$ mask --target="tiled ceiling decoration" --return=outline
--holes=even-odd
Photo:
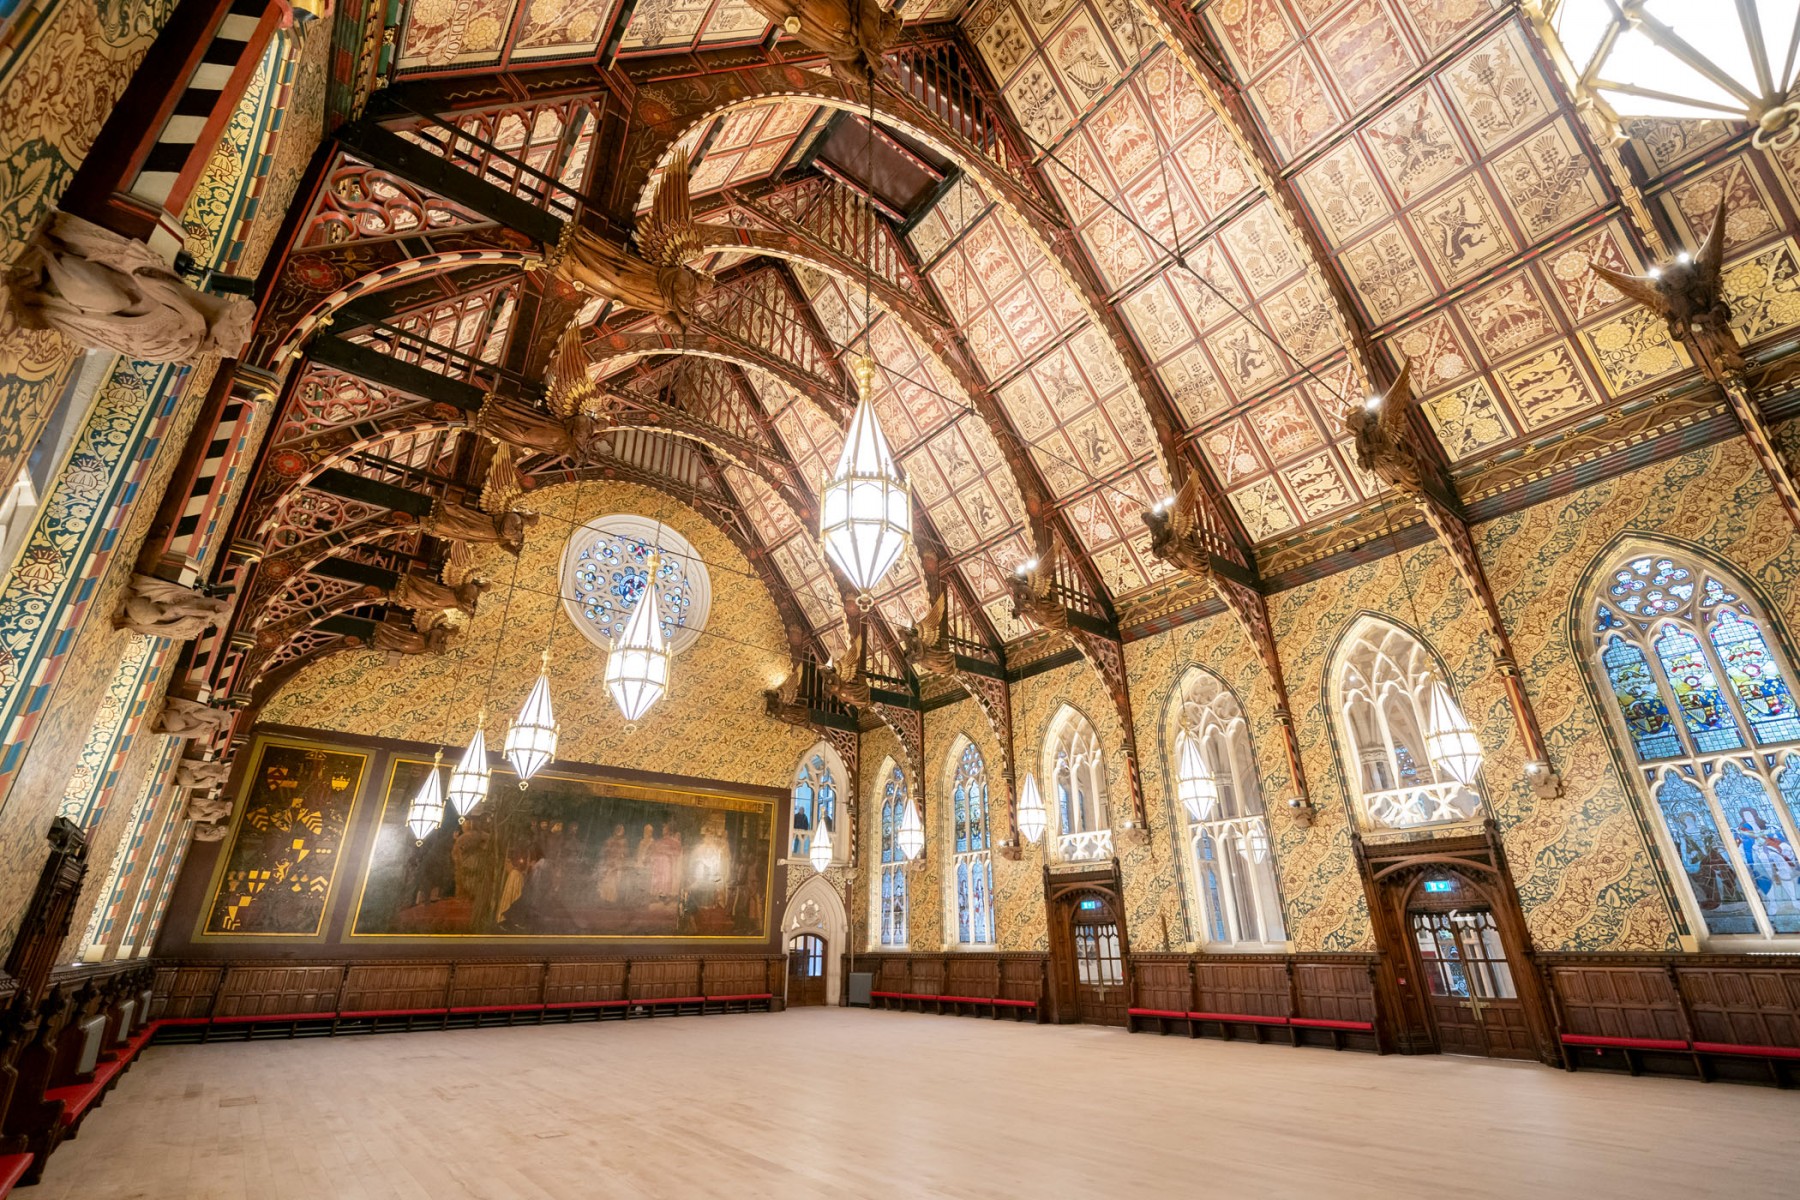
[[[688,150],[690,158],[690,194],[696,197],[768,178],[785,166],[799,138],[820,110],[816,105],[795,103],[775,103],[744,107],[701,123],[680,139],[677,145]],[[636,205],[639,212],[647,211],[661,181],[661,168],[652,171]]]
[[[633,9],[619,46],[620,54],[657,52],[754,41],[764,36],[769,28],[767,20],[744,0],[642,0]]]
[[[597,4],[583,4],[570,0],[413,0],[407,6],[394,68],[400,72],[462,70],[594,57],[618,9],[617,0],[604,0]]]

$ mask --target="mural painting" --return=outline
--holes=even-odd
[[[321,929],[343,841],[367,761],[366,755],[292,743],[268,742],[261,744],[238,807],[241,814],[205,920],[204,934],[317,936]]]
[[[488,798],[463,822],[452,815],[420,841],[406,824],[407,808],[431,764],[406,758],[395,762],[352,936],[423,936],[764,939],[767,935],[775,808],[768,800],[539,774],[523,792],[510,772],[494,770]]]

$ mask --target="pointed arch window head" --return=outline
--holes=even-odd
[[[1050,810],[1056,833],[1051,848],[1052,857],[1064,862],[1103,861],[1112,858],[1114,849],[1107,808],[1107,780],[1104,754],[1092,724],[1077,710],[1065,704],[1052,720],[1045,746],[1045,773],[1050,782]]]
[[[911,809],[904,772],[889,760],[883,767],[880,811],[881,829],[880,886],[876,897],[880,945],[890,947],[905,947],[908,943],[909,898],[906,865],[910,858],[901,844],[902,831],[907,824]]]
[[[1800,944],[1800,721],[1789,681],[1792,668],[1768,620],[1736,579],[1693,554],[1672,552],[1626,554],[1606,570],[1589,604],[1589,666],[1608,712],[1607,728],[1634,767],[1640,795],[1651,812],[1656,845],[1670,869],[1691,923],[1706,939],[1723,945]]]
[[[1286,936],[1271,841],[1247,720],[1237,699],[1217,676],[1195,667],[1184,676],[1173,697],[1167,751],[1175,767],[1170,803],[1176,827],[1185,829],[1186,854],[1183,863],[1192,930],[1211,949],[1265,950],[1283,945]]]
[[[1354,628],[1340,651],[1333,675],[1338,716],[1354,763],[1359,823],[1368,835],[1402,835],[1417,828],[1474,823],[1481,815],[1482,801],[1474,786],[1483,750],[1434,657],[1414,635],[1376,618],[1366,618]]]
[[[995,943],[988,785],[983,757],[974,744],[965,738],[955,758],[950,790],[953,860],[947,883],[955,914],[958,944],[975,946]]]
[[[836,830],[839,781],[832,762],[835,758],[821,742],[803,758],[796,772],[792,789],[792,804],[790,854],[791,859],[810,861],[815,839],[822,830]],[[833,832],[826,836],[831,849],[826,862],[847,860],[848,836],[839,840]]]

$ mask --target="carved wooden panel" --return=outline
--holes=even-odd
[[[212,1016],[240,1016],[327,1012],[336,1011],[339,989],[344,980],[344,968],[337,965],[307,966],[245,966],[230,967],[219,984]]]
[[[1678,998],[1665,969],[1660,966],[1557,965],[1550,967],[1551,983],[1560,1000],[1567,1032],[1595,1036],[1676,1039],[1685,1039]]]
[[[911,992],[910,963],[909,959],[898,957],[886,957],[879,959],[875,971],[874,990],[904,993]]]
[[[916,958],[912,960],[911,979],[911,991],[918,994],[931,995],[945,994],[945,982],[946,962],[942,956]]]
[[[572,1003],[624,999],[627,964],[624,960],[549,963],[546,971],[543,996],[545,1003]]]
[[[943,995],[989,999],[998,995],[1000,976],[998,960],[987,956],[977,957],[958,955],[948,959]]]
[[[1287,1016],[1290,1011],[1289,985],[1284,964],[1280,962],[1248,961],[1241,962],[1202,957],[1195,961],[1196,988],[1200,1011],[1252,1015]]]
[[[461,963],[456,966],[449,994],[449,1004],[453,1007],[503,1005],[526,1005],[540,1003],[543,991],[545,963]]]
[[[650,1000],[701,996],[700,981],[701,962],[697,959],[649,959],[632,961],[628,984],[628,998],[634,1000]]]
[[[152,1018],[179,1018],[211,1016],[213,1000],[225,972],[223,966],[183,966],[159,968],[155,973]]]
[[[1316,1019],[1373,1022],[1376,1018],[1374,985],[1370,975],[1370,964],[1367,960],[1342,963],[1297,962],[1294,969],[1298,988],[1298,1016]]]
[[[1193,1011],[1194,1001],[1190,959],[1186,956],[1159,956],[1133,955],[1129,961],[1133,985],[1132,1006],[1175,1012]]]
[[[1000,998],[1043,1002],[1045,998],[1045,985],[1047,957],[1043,955],[1007,956],[1000,960],[1001,976]]]
[[[721,996],[769,993],[766,959],[708,959],[703,963],[702,994],[709,996]]]
[[[437,1008],[445,1007],[452,967],[447,963],[417,965],[409,964],[350,966],[344,988],[341,1009],[348,1012],[405,1009]]]
[[[1678,968],[1680,987],[1691,1011],[1696,1041],[1800,1047],[1800,969],[1711,966]]]

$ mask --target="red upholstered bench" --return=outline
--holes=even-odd
[[[773,993],[754,993],[753,994],[721,995],[704,997],[708,1003],[741,1002],[764,1000],[769,1000],[773,998]]]
[[[547,1003],[544,1007],[549,1010],[561,1010],[581,1008],[622,1007],[629,1005],[632,1001],[621,999],[610,999],[606,1000],[584,1000],[553,1002]]]
[[[989,1002],[999,1006],[1029,1008],[1034,1008],[1038,1007],[1038,1001],[1013,999],[996,998]]]
[[[210,1024],[221,1025],[264,1023],[279,1023],[306,1020],[329,1020],[341,1014],[326,1011],[276,1014],[240,1014],[210,1018]],[[205,1019],[194,1019],[187,1021],[175,1022],[171,1020],[170,1024],[199,1022],[206,1023]]]
[[[450,1010],[440,1007],[426,1008],[363,1010],[309,1015],[314,1017],[335,1018],[342,1020],[375,1019],[401,1017],[430,1016],[442,1016]],[[270,1018],[278,1020],[287,1018]]]
[[[46,1090],[45,1100],[62,1103],[63,1110],[59,1120],[64,1127],[74,1127],[94,1104],[124,1067],[124,1062],[116,1060],[99,1064],[91,1081]]]
[[[1185,1011],[1165,1010],[1133,1007],[1128,1009],[1128,1014],[1132,1016],[1143,1016],[1167,1019],[1187,1019],[1188,1015]]]
[[[1690,1044],[1683,1040],[1604,1036],[1596,1035],[1564,1034],[1560,1039],[1565,1045],[1601,1049],[1642,1050],[1683,1052],[1690,1049]]]
[[[1352,1021],[1317,1018],[1295,1017],[1289,1019],[1290,1024],[1297,1027],[1326,1029],[1330,1030],[1372,1032],[1374,1023],[1367,1021]]]
[[[1286,1026],[1291,1022],[1286,1016],[1274,1016],[1205,1012],[1188,1012],[1185,1017],[1193,1020],[1232,1023],[1244,1023],[1274,1026]]]
[[[1750,1057],[1764,1057],[1800,1060],[1800,1047],[1791,1047],[1703,1042],[1693,1042],[1692,1049],[1699,1052]]]
[[[520,1005],[492,1005],[452,1006],[447,1011],[452,1014],[513,1013],[528,1013],[540,1011],[545,1006],[540,1004],[524,1004]]]
[[[35,1156],[31,1151],[0,1156],[0,1198],[10,1194],[34,1161]]]

